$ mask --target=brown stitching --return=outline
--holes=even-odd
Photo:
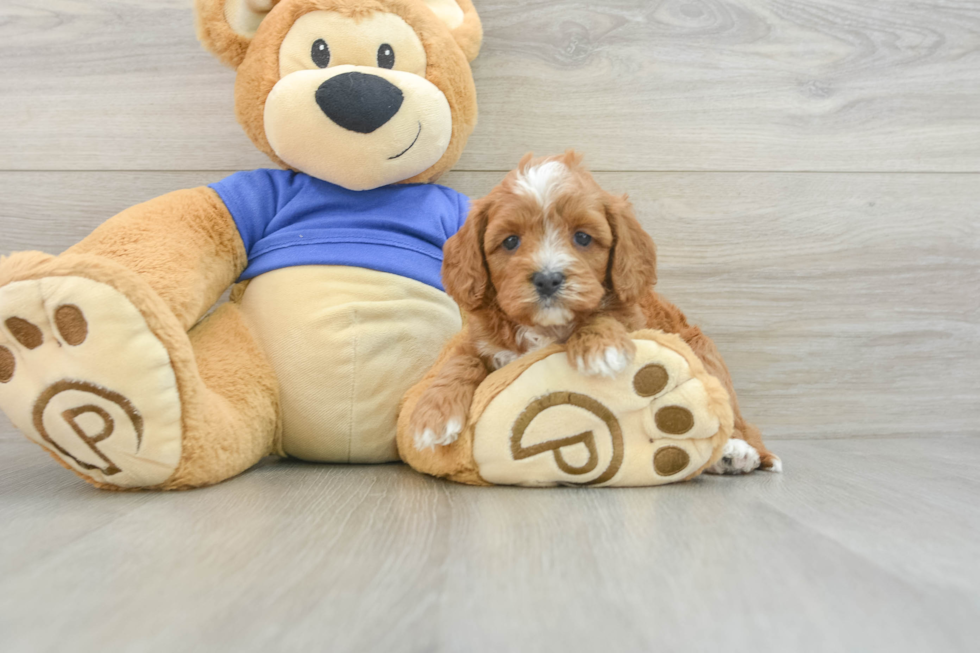
[[[60,306],[55,312],[55,323],[62,338],[71,346],[77,346],[83,343],[87,337],[88,333],[88,324],[82,311],[77,306],[68,304]]]
[[[105,475],[113,475],[121,471],[113,462],[93,445],[111,436],[115,428],[114,421],[109,413],[100,407],[93,405],[86,405],[81,407],[64,411],[61,415],[79,438],[98,456],[108,465],[104,469]],[[103,430],[97,436],[88,436],[77,422],[76,419],[80,414],[95,413],[103,420]],[[96,466],[87,464],[76,460],[79,464],[89,469],[103,469]]]
[[[556,463],[561,470],[572,475],[583,475],[591,472],[598,466],[599,460],[593,431],[588,431],[581,434],[524,448],[518,443],[516,448],[512,445],[512,453],[515,460],[520,460],[532,457],[550,451],[554,451]],[[565,459],[560,449],[584,443],[589,453],[589,458],[585,464],[579,467],[575,467],[569,464]]]
[[[61,412],[61,416],[84,443],[100,458],[106,463],[107,467],[103,468],[80,461],[55,442],[46,431],[43,418],[46,408],[57,395],[69,391],[77,391],[93,394],[120,407],[134,426],[137,440],[137,451],[141,445],[144,427],[144,422],[141,415],[127,398],[120,394],[88,382],[68,380],[62,380],[48,387],[39,397],[35,404],[33,412],[33,424],[40,436],[64,456],[71,459],[82,468],[88,470],[100,469],[107,477],[122,471],[94,445],[109,437],[115,430],[114,420],[104,409],[91,404]],[[77,423],[75,418],[84,413],[95,413],[103,419],[104,425],[103,431],[96,436],[88,436]]]
[[[637,394],[642,397],[652,397],[660,393],[669,384],[669,375],[666,369],[662,365],[656,364],[651,364],[644,367],[634,376],[633,385]]]
[[[654,468],[657,473],[662,476],[671,476],[676,474],[685,469],[690,462],[690,456],[686,451],[678,447],[673,446],[669,446],[659,449],[654,456]]]
[[[11,317],[6,320],[5,324],[10,332],[19,343],[26,348],[32,350],[42,345],[44,340],[42,332],[37,326],[22,318],[16,317]]]
[[[0,346],[0,383],[8,383],[13,377],[16,367],[16,361],[12,352],[6,347]]]
[[[92,443],[97,443],[109,437],[114,432],[114,421],[109,413],[102,408],[94,405],[86,405],[84,406],[67,410],[62,413],[63,417],[82,439]],[[93,413],[98,415],[102,419],[104,426],[102,432],[95,436],[88,436],[75,421],[79,415]]]
[[[530,404],[515,422],[511,437],[511,450],[514,460],[521,460],[552,451],[558,468],[571,475],[585,475],[595,470],[599,462],[594,433],[589,431],[573,436],[524,448],[520,442],[531,423],[543,412],[551,408],[562,405],[572,405],[588,411],[600,418],[608,427],[612,440],[613,455],[609,465],[601,475],[583,485],[594,485],[606,482],[613,478],[620,468],[624,458],[623,437],[619,423],[614,414],[598,401],[588,396],[570,392],[556,392],[540,398]],[[589,460],[581,467],[574,467],[565,460],[562,448],[584,443],[589,453]]]
[[[658,429],[665,433],[673,435],[681,435],[690,431],[694,426],[695,421],[693,415],[688,409],[678,406],[669,406],[661,409],[656,413],[655,419]]]

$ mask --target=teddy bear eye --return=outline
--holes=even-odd
[[[385,43],[379,47],[377,55],[378,66],[387,69],[392,69],[395,64],[395,53],[391,45]]]
[[[507,238],[502,242],[502,246],[508,251],[514,251],[519,247],[520,243],[520,239],[517,235],[512,235]]]
[[[578,245],[582,247],[586,247],[590,245],[593,239],[590,235],[584,232],[577,232],[574,237],[575,241]]]
[[[313,44],[311,52],[311,56],[314,63],[316,65],[320,68],[325,68],[329,65],[330,59],[330,50],[328,44],[322,39],[318,39]]]

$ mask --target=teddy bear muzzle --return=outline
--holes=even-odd
[[[351,190],[368,190],[403,181],[423,172],[438,162],[446,151],[452,139],[453,119],[447,98],[433,83],[413,73],[362,66],[342,65],[320,70],[303,70],[291,73],[279,80],[265,102],[265,136],[278,157],[292,168]]]

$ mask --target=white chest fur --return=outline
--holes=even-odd
[[[502,348],[482,340],[478,345],[480,353],[491,361],[494,369],[499,369],[514,361],[524,354],[539,350],[552,344],[565,342],[574,328],[570,325],[555,327],[541,328],[519,327],[517,334],[517,339],[519,351],[515,351]]]

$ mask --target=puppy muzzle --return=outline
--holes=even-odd
[[[541,271],[533,274],[530,280],[534,286],[540,300],[552,300],[565,284],[566,277],[564,273],[558,272]]]

